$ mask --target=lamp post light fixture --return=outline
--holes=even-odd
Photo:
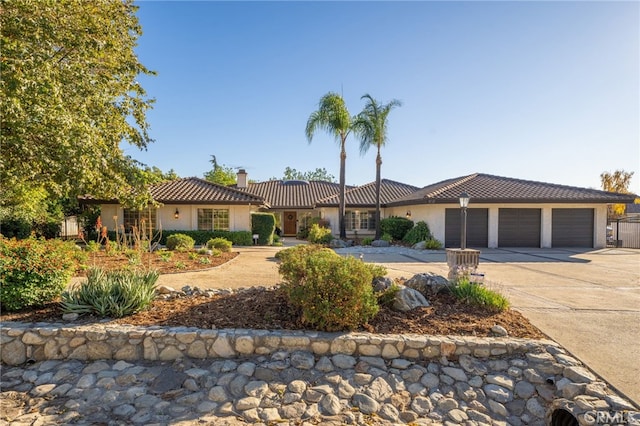
[[[464,250],[466,249],[466,243],[467,213],[467,209],[469,202],[470,197],[466,192],[462,192],[459,197],[459,201],[461,209],[461,249]]]

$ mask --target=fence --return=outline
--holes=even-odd
[[[610,221],[607,228],[607,245],[610,247],[640,248],[640,217],[636,216],[637,217],[630,217],[622,218]]]
[[[61,223],[60,232],[60,237],[63,238],[69,238],[69,239],[78,237],[78,233],[79,227],[77,216],[69,216],[65,217]]]

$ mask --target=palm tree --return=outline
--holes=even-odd
[[[351,132],[353,120],[349,113],[343,98],[339,95],[330,91],[320,99],[318,110],[312,112],[308,119],[306,126],[306,136],[310,144],[317,129],[322,129],[332,134],[340,145],[341,150],[340,155],[340,169],[339,186],[340,190],[339,203],[339,226],[340,238],[346,238],[346,231],[344,219],[345,213],[345,172],[346,152],[345,145],[347,136]]]
[[[380,104],[368,94],[366,94],[360,98],[368,100],[363,110],[355,119],[353,125],[354,132],[358,135],[361,141],[360,146],[360,150],[361,154],[366,153],[371,145],[376,146],[377,150],[376,165],[376,202],[375,225],[375,238],[379,239],[381,235],[380,220],[380,215],[381,203],[380,199],[381,185],[381,167],[382,161],[380,153],[381,147],[387,143],[387,120],[389,112],[395,107],[403,105],[400,101],[395,99],[386,104]]]

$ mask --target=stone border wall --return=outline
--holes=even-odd
[[[199,359],[231,358],[270,354],[282,350],[291,351],[300,350],[322,355],[378,356],[385,359],[404,358],[415,360],[430,360],[442,357],[453,358],[465,355],[481,358],[532,352],[548,346],[558,346],[554,341],[510,338],[488,338],[416,335],[378,335],[367,333],[336,333],[227,329],[212,330],[184,327],[141,327],[121,325],[95,325],[71,326],[67,324],[38,324],[6,322],[0,324],[1,362],[10,365],[19,365],[28,360],[40,361],[62,359],[94,360],[107,359],[131,361],[138,360],[157,360],[166,361],[189,357]]]
[[[510,338],[488,338],[412,335],[378,335],[366,333],[334,333],[232,329],[210,330],[182,327],[171,328],[97,324],[76,326],[66,324],[0,323],[0,357],[3,364],[21,365],[31,361],[74,359],[85,361],[102,360],[119,360],[126,361],[147,360],[170,361],[184,358],[215,359],[262,357],[284,353],[308,352],[319,358],[346,356],[350,358],[380,358],[392,364],[406,359],[429,365],[427,370],[439,371],[438,384],[462,391],[459,407],[464,408],[459,420],[475,416],[476,420],[507,419],[510,424],[559,424],[553,413],[573,416],[580,425],[595,424],[600,417],[610,419],[638,413],[633,405],[615,393],[601,380],[553,341]],[[486,414],[478,414],[474,408],[480,393],[487,404],[483,406]],[[470,399],[465,397],[471,388]]]

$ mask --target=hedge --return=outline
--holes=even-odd
[[[275,216],[271,213],[251,213],[252,227],[252,234],[258,234],[258,244],[263,245],[271,245],[273,242],[273,237],[275,230]]]
[[[253,245],[252,234],[248,231],[195,231],[173,230],[166,231],[162,231],[162,236],[159,243],[166,246],[166,239],[169,235],[176,234],[182,234],[187,235],[194,239],[196,245],[206,245],[209,240],[215,238],[223,238],[231,242],[236,246],[248,246]]]

